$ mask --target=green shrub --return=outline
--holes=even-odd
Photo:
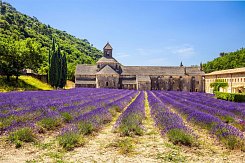
[[[71,114],[67,112],[63,112],[62,114],[61,112],[62,119],[63,117],[64,122],[68,123],[72,121],[73,120],[73,116]]]
[[[224,121],[226,123],[231,123],[235,122],[234,118],[230,116],[225,116],[223,117],[222,115],[221,120]]]
[[[17,149],[18,148],[22,146],[22,142],[35,142],[35,138],[36,140],[34,133],[33,135],[32,129],[25,127],[27,128],[22,128],[18,130],[11,133],[10,134],[8,138],[11,142],[15,143]]]
[[[84,139],[79,133],[73,132],[70,131],[70,132],[65,133],[59,136],[58,135],[58,139],[59,145],[61,145],[64,149],[68,150],[71,150],[75,148],[76,147],[83,146],[85,143]]]
[[[79,123],[78,126],[80,132],[84,135],[88,135],[92,133],[94,129],[94,127],[91,123],[82,121],[82,122]]]
[[[142,120],[140,116],[136,114],[132,114],[122,120],[121,125],[119,127],[119,132],[124,136],[143,135],[143,130],[140,125],[140,124]]]
[[[47,117],[49,118],[44,118],[40,121],[38,122],[38,126],[39,125],[43,128],[47,129],[48,130],[53,130],[57,128],[57,127],[61,125],[61,120],[58,118],[51,118]]]
[[[109,145],[109,146],[113,146],[114,147],[119,148],[119,152],[123,154],[127,154],[133,151],[134,147],[132,138],[127,138],[129,137],[122,139],[121,140],[117,140]]]
[[[225,100],[229,101],[238,102],[245,102],[245,94],[228,93],[220,92],[216,91],[215,93],[214,91],[216,98]]]
[[[193,136],[187,133],[180,129],[173,129],[169,131],[168,130],[167,136],[172,143],[175,144],[180,144],[188,146],[192,146],[194,144],[194,140]]]
[[[221,143],[222,141],[226,146],[227,148],[232,150],[236,148],[242,147],[241,144],[240,140],[236,137],[234,136],[230,136],[226,137],[222,137],[221,139]]]

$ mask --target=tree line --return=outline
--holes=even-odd
[[[12,6],[8,3],[0,1],[0,39],[2,48],[6,46],[5,52],[11,53],[12,56],[15,60],[10,64],[14,65],[17,58],[18,54],[13,52],[14,49],[12,48],[12,52],[10,52],[11,47],[15,44],[26,44],[22,42],[29,42],[34,48],[34,52],[40,54],[36,56],[41,58],[36,62],[32,56],[28,60],[33,62],[33,64],[26,64],[13,69],[8,71],[15,71],[16,73],[11,74],[15,74],[18,72],[16,70],[24,67],[28,67],[32,69],[39,74],[48,74],[49,68],[49,49],[52,44],[52,38],[56,38],[56,43],[59,44],[59,47],[63,54],[65,54],[67,58],[67,78],[70,80],[74,80],[75,68],[77,64],[95,64],[96,60],[102,56],[102,52],[96,48],[85,39],[80,39],[73,36],[64,31],[52,28],[50,25],[43,24],[35,17],[31,17],[27,15],[23,14],[19,12]],[[23,45],[19,48],[15,47],[15,51],[18,51],[18,49],[27,49],[30,47]],[[26,56],[30,55],[26,53]],[[13,56],[16,54],[17,56]]]
[[[217,58],[212,61],[210,61],[205,64],[203,64],[203,66],[205,73],[209,73],[215,71],[229,69],[237,68],[241,67],[245,67],[245,49],[243,48],[241,48],[241,49],[234,52],[226,53],[222,52],[221,54],[220,52],[220,57]]]

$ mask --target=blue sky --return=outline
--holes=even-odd
[[[194,65],[199,65],[201,61],[204,63],[219,56],[219,52],[230,52],[245,47],[245,2],[197,2],[191,1],[187,2],[179,1],[145,0],[113,0],[34,0],[4,0],[14,6],[17,10],[30,16],[35,16],[42,22],[51,26],[67,32],[79,38],[85,38],[97,48],[102,50],[108,40],[113,48],[113,56],[124,65],[148,65],[171,66],[178,66],[182,60],[185,66]]]

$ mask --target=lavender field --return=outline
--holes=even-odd
[[[0,162],[16,162],[20,161],[47,162],[65,161],[69,162],[92,162],[91,160],[100,162],[112,160],[119,162],[129,161],[129,162],[137,160],[150,162],[173,161],[181,162],[190,161],[212,160],[220,161],[224,158],[234,161],[245,161],[245,157],[243,153],[245,150],[245,103],[235,103],[215,99],[211,94],[168,91],[143,91],[108,89],[96,89],[82,88],[78,89],[50,91],[15,92],[0,93]],[[36,152],[28,153],[30,150]],[[76,154],[70,154],[75,151]],[[221,155],[225,153],[229,153],[226,155]]]

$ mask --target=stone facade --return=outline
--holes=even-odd
[[[228,87],[226,88],[220,88],[220,92],[236,93],[240,93],[245,92],[245,67],[241,68],[231,69],[226,70],[218,71],[216,71],[205,75],[205,87],[206,93],[213,93],[213,88],[210,87],[210,84],[214,82],[218,79],[224,82],[226,82],[228,83]]]
[[[204,73],[201,69],[201,67],[184,67],[183,65],[174,67],[166,66],[124,66],[114,59],[112,55],[112,49],[111,44],[107,43],[104,48],[104,56],[97,61],[96,65],[87,65],[81,64],[77,65],[75,75],[75,83],[76,87],[104,88],[132,89],[143,90],[169,90],[199,92],[204,92]]]

